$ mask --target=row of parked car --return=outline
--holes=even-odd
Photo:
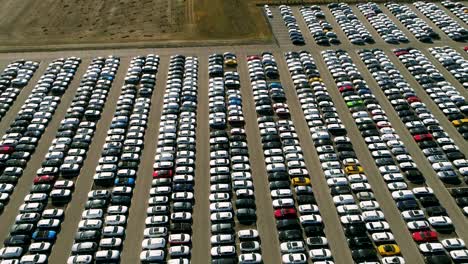
[[[336,34],[333,30],[333,28],[330,23],[326,22],[325,15],[321,9],[318,5],[313,5],[311,6],[302,6],[299,10],[312,36],[317,44],[321,45],[340,44],[341,43]]]
[[[435,32],[431,26],[430,26],[406,5],[390,2],[392,3],[386,3],[384,4],[397,19],[421,42],[430,43],[437,39],[440,39],[440,36]]]
[[[284,23],[288,30],[288,32],[290,39],[294,45],[304,45],[305,41],[296,19],[294,15],[290,6],[282,5],[279,6],[280,13],[284,22]]]
[[[412,102],[408,100],[416,95],[414,91],[399,72],[396,67],[381,50],[364,50],[359,53],[362,60],[366,65],[374,78],[409,131],[428,160],[432,165],[438,177],[446,184],[459,184],[461,180],[455,169],[466,164],[465,157],[459,150],[455,144],[445,144],[443,140],[438,139],[447,137],[447,134],[440,125],[428,123],[426,119],[434,119],[428,108],[419,101]],[[461,189],[456,188],[451,191],[457,203],[463,210],[466,216],[468,214],[468,202],[466,198],[468,196],[466,188]],[[428,215],[446,214],[444,209],[434,207],[430,210],[427,208]],[[446,170],[438,170],[444,166],[452,169]]]
[[[446,34],[453,40],[458,41],[465,42],[468,38],[468,30],[463,26],[446,13],[434,3],[430,2],[420,1],[412,3],[415,7],[435,24]]]
[[[357,7],[370,23],[386,43],[395,44],[406,43],[410,42],[407,37],[395,24],[380,8],[377,3],[369,2],[367,3],[357,4]]]
[[[321,167],[342,225],[353,258],[355,262],[375,263],[381,259],[386,263],[394,263],[390,261],[399,261],[404,263],[404,259],[398,256],[401,251],[394,241],[394,237],[375,197],[371,187],[367,181],[367,177],[354,151],[354,147],[347,136],[347,132],[339,117],[329,94],[322,80],[311,55],[307,52],[293,53],[285,54],[288,64],[292,79],[296,82],[296,90],[320,161]],[[295,65],[302,66],[304,70],[308,68],[313,69],[308,72],[296,73]],[[327,65],[333,60],[326,59]],[[344,78],[343,74],[338,77]]]
[[[82,119],[75,116],[79,115],[84,116],[85,111],[85,107],[76,107],[80,105],[86,106],[90,98],[90,94],[96,86],[97,78],[92,73],[99,72],[104,64],[104,60],[95,59],[91,64],[82,79],[80,85],[73,99],[72,104],[68,109],[65,118],[61,123],[58,131],[41,166],[38,170],[34,179],[30,194],[25,197],[24,204],[20,206],[20,211],[10,232],[8,243],[20,247],[26,255],[11,262],[29,263],[28,261],[36,263],[46,263],[63,219],[63,210],[59,209],[53,209],[53,207],[65,204],[70,200],[74,185],[73,181],[57,179],[64,175],[60,173],[60,167],[65,161],[70,162],[69,160],[65,160],[65,156],[72,146],[76,147],[81,137],[77,134],[78,122],[67,122],[71,120],[79,122]],[[81,134],[81,136],[88,135],[89,132]]]
[[[11,62],[5,68],[0,74],[0,120],[3,118],[11,106],[15,101],[17,96],[22,90],[29,82],[32,77],[39,66],[39,62],[33,61],[28,61],[22,59]]]
[[[324,224],[315,199],[308,170],[306,167],[303,154],[294,124],[291,120],[283,86],[278,80],[279,74],[273,78],[266,74],[266,68],[267,62],[272,62],[276,65],[275,59],[269,52],[265,52],[260,56],[248,56],[248,62],[250,78],[253,91],[257,115],[257,118],[265,160],[265,165],[268,178],[272,202],[282,257],[282,263],[306,263],[310,260],[316,263],[333,263],[333,257],[328,247],[328,240],[323,232]]]
[[[375,42],[371,34],[365,27],[362,23],[356,16],[349,5],[345,3],[333,3],[328,5],[328,7],[341,28],[341,29],[346,35],[351,43],[357,45],[371,44]]]
[[[144,237],[141,245],[140,262],[145,263],[166,263],[170,264],[181,263],[186,264],[190,263],[192,246],[192,222],[193,206],[195,202],[194,193],[195,162],[196,148],[196,128],[198,93],[198,57],[175,55],[170,58],[168,75],[164,97],[158,140],[153,166],[153,177],[145,222]]]
[[[54,61],[50,64],[33,89],[8,129],[0,142],[0,184],[2,184],[2,188],[0,188],[0,208],[2,212],[19,179],[22,175],[23,171],[36,148],[39,140],[43,134],[55,111],[60,102],[61,96],[71,81],[81,60],[77,58],[62,58]],[[57,92],[62,90],[62,94]]]
[[[236,65],[227,65],[226,60],[230,58],[237,61],[235,54],[228,52],[222,54],[213,54],[209,56],[209,65],[224,65],[224,77],[209,78],[209,103],[210,143],[210,191],[211,249],[212,263],[263,263],[261,252],[261,241],[256,226],[256,206],[254,192],[254,186],[250,167],[247,138],[244,128],[245,122],[242,107],[242,96],[240,90],[240,84],[239,75],[236,70]],[[236,239],[236,230],[238,230]]]
[[[426,263],[440,263],[450,259],[442,244],[432,242],[437,240],[438,235],[435,231],[446,234],[450,234],[451,238],[442,241],[448,245],[446,251],[463,249],[465,244],[453,234],[454,228],[451,219],[444,213],[433,215],[434,209],[438,208],[440,212],[445,212],[445,208],[441,207],[432,189],[424,185],[424,179],[409,153],[390,123],[375,97],[363,79],[354,63],[345,51],[324,51],[323,55],[324,59],[328,58],[337,67],[346,72],[348,76],[348,81],[339,81],[335,78],[337,86],[346,102],[360,98],[364,103],[361,107],[353,107],[349,109],[356,123],[360,129],[367,125],[366,129],[361,131],[362,135],[387,186],[403,219],[407,222],[407,228],[412,234],[414,240],[419,243],[419,249],[426,257]],[[452,247],[455,242],[459,245]]]
[[[457,89],[452,84],[447,81],[441,73],[428,59],[421,51],[413,48],[404,48],[400,49],[395,49],[394,53],[410,72],[425,91],[437,105],[457,129],[464,138],[468,140],[468,128],[466,120],[468,113],[468,105],[465,97],[461,95]],[[425,122],[438,125],[438,120],[431,118]],[[413,98],[410,102],[419,101],[419,98]],[[445,141],[449,142],[454,140],[446,137]],[[467,175],[464,171],[462,174]]]
[[[445,1],[442,1],[441,4],[448,9],[455,15],[465,23],[468,23],[468,7],[466,6],[461,2],[456,2],[449,0]]]
[[[116,64],[113,57],[108,60],[102,58],[96,58],[91,63],[81,80],[80,85],[64,118],[61,122],[56,135],[34,179],[34,184],[29,195],[25,199],[25,203],[20,206],[20,214],[17,219],[27,218],[28,228],[20,225],[24,223],[18,220],[12,229],[21,232],[25,232],[24,236],[30,236],[29,227],[32,234],[32,244],[26,243],[22,245],[24,249],[28,248],[28,254],[22,258],[34,259],[35,263],[46,263],[56,238],[60,230],[61,223],[64,217],[63,207],[70,201],[74,187],[74,182],[71,178],[78,175],[95,131],[95,122],[87,120],[88,110],[99,111],[103,106],[111,85],[109,78],[102,70],[109,69],[111,81],[116,70],[114,66],[118,68],[118,59]],[[16,237],[12,234],[11,238]]]
[[[132,58],[124,80],[124,84],[117,102],[117,106],[109,128],[93,178],[93,188],[88,194],[85,209],[82,213],[75,237],[67,263],[119,263],[124,237],[133,188],[140,159],[150,106],[150,100],[143,91],[150,88],[149,97],[151,96],[159,63],[159,57],[151,54],[146,57],[140,56]]]
[[[442,47],[435,47],[429,48],[429,52],[454,76],[463,86],[466,89],[468,89],[468,73],[466,69],[468,69],[468,61],[459,53],[454,49],[448,46],[444,46]]]

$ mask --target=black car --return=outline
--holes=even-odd
[[[34,232],[35,228],[34,224],[14,224],[10,229],[10,234],[13,235],[30,235]]]
[[[173,233],[192,233],[192,225],[189,223],[171,223],[169,227],[170,231]]]
[[[236,207],[237,208],[250,208],[254,209],[256,208],[256,204],[254,199],[251,199],[245,198],[243,199],[238,199],[235,201]]]
[[[441,206],[429,206],[431,207],[426,207],[426,212],[429,217],[436,216],[447,216],[447,213],[445,208]]]
[[[75,242],[80,242],[95,241],[99,241],[101,237],[101,232],[97,230],[89,230],[85,231],[80,231],[75,234]]]
[[[211,232],[214,234],[233,233],[235,232],[234,228],[234,224],[232,223],[220,223],[218,224],[211,225]]]
[[[364,225],[351,225],[353,226],[346,227],[345,230],[345,235],[349,237],[360,236],[363,234],[365,234],[367,231]]]
[[[295,229],[291,230],[279,231],[279,238],[280,242],[291,241],[296,240],[300,240],[303,238],[301,230]]]
[[[256,213],[255,209],[249,208],[241,208],[236,210],[236,215],[238,220],[241,224],[248,225],[254,223],[257,219]]]
[[[425,257],[425,262],[428,264],[448,264],[452,263],[452,261],[450,257],[445,253],[442,252],[441,254],[440,252],[436,255],[430,255]]]
[[[351,249],[359,249],[368,248],[372,248],[373,245],[371,240],[370,240],[368,236],[363,236],[361,237],[356,237],[348,238],[347,240],[348,244]]]
[[[352,250],[352,258],[357,261],[364,260],[368,261],[372,261],[377,260],[377,258],[376,251],[373,249],[358,249],[356,250]]]
[[[270,190],[279,189],[289,188],[290,186],[290,182],[288,181],[283,180],[281,181],[273,181],[269,183]]]
[[[14,235],[7,237],[4,241],[4,246],[9,247],[26,247],[30,244],[31,240],[31,236],[22,234],[20,235]]]
[[[298,219],[297,218],[295,219],[286,219],[276,220],[276,226],[278,230],[285,230],[296,229],[300,229],[300,224]]]

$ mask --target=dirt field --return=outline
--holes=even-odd
[[[250,8],[254,2],[246,0],[235,0],[231,1],[217,0],[109,0],[105,1],[87,0],[24,0],[20,1],[12,0],[0,0],[0,50],[37,49],[50,49],[67,47],[95,47],[124,45],[143,46],[160,46],[189,44],[193,42],[199,43],[242,43],[247,42],[266,43],[272,40],[271,33],[260,8]]]

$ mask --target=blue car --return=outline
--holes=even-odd
[[[133,178],[116,178],[114,182],[115,185],[118,186],[134,186],[135,184],[135,179]]]
[[[44,241],[53,241],[56,239],[57,235],[56,231],[48,230],[42,230],[40,231],[35,231],[32,236],[32,238],[35,242]]]

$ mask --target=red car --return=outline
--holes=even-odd
[[[158,170],[153,172],[153,178],[172,178],[173,174],[173,171],[171,170]]]
[[[421,134],[413,136],[414,140],[418,142],[425,141],[433,140],[433,138],[431,134],[427,133],[428,134]]]
[[[0,154],[10,154],[14,152],[14,147],[10,146],[8,146],[2,145],[4,146],[0,146]]]
[[[342,93],[347,91],[351,91],[354,89],[350,86],[346,85],[345,86],[341,86],[339,87],[339,91]]]
[[[249,61],[259,59],[260,61],[261,58],[259,56],[255,55],[250,55],[252,56],[248,56],[247,59]]]
[[[416,96],[411,96],[407,98],[407,102],[411,104],[411,103],[416,102],[421,102],[421,100]]]
[[[297,217],[296,212],[297,211],[293,208],[285,208],[281,209],[278,209],[274,211],[274,214],[275,218],[279,219],[288,218],[295,218]]]
[[[434,231],[419,231],[417,232],[413,232],[412,235],[413,239],[417,242],[423,242],[436,241],[438,240],[438,236],[436,232]]]
[[[468,46],[465,46],[464,49],[466,51],[468,51]]]
[[[55,177],[50,175],[44,175],[40,176],[36,176],[34,179],[34,184],[51,183],[55,181]]]
[[[405,55],[403,54],[408,54],[408,51],[405,51],[401,50],[403,51],[398,51],[394,52],[396,56]]]

